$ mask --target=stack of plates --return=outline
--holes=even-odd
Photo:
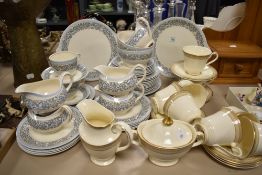
[[[248,157],[244,159],[241,159],[235,158],[229,155],[220,148],[218,147],[207,146],[203,146],[203,147],[207,153],[213,157],[214,159],[223,164],[232,167],[242,169],[249,169],[257,167],[261,165],[262,165],[262,156],[256,156]]]
[[[67,150],[74,146],[79,140],[79,136],[78,127],[82,120],[82,116],[80,112],[75,108],[71,106],[72,114],[72,120],[67,124],[60,130],[54,133],[42,134],[44,133],[39,133],[32,129],[27,120],[27,115],[19,124],[16,133],[16,137],[18,145],[21,149],[27,153],[34,155],[41,156],[45,156],[57,154]]]
[[[153,93],[157,91],[161,86],[160,72],[158,70],[155,65],[155,58],[150,58],[152,59],[149,59],[146,69],[146,77],[144,81],[142,83],[144,87],[145,91],[145,95],[148,95]],[[111,66],[116,67],[120,66],[121,59],[119,57],[115,57],[109,64]],[[139,77],[142,77],[143,72],[140,70],[135,70],[135,74]]]

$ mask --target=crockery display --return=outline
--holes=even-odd
[[[70,51],[75,52],[80,54],[81,56],[78,63],[82,64],[90,70],[92,70],[88,74],[86,78],[91,81],[94,80],[98,80],[98,73],[92,69],[99,65],[105,65],[113,58],[117,56],[117,46],[116,35],[114,31],[109,27],[105,24],[101,22],[94,19],[81,19],[69,25],[64,31],[61,37],[57,51]],[[93,41],[91,42],[85,42],[87,41]],[[95,59],[97,61],[92,61]]]
[[[110,67],[101,65],[94,68],[100,72],[99,85],[99,89],[105,93],[109,95],[122,96],[127,94],[134,90],[145,78],[146,74],[146,70],[144,66],[137,64],[139,65],[135,65],[133,68],[123,67]],[[134,72],[135,69],[140,69],[144,72],[143,77],[139,78],[138,79]]]
[[[30,111],[36,114],[40,114],[41,115],[53,112],[54,111],[61,107],[65,101],[67,96],[67,92],[68,92],[72,85],[72,80],[71,76],[72,75],[67,72],[63,72],[65,73],[62,73],[59,79],[52,79],[44,80],[36,82],[24,84],[16,88],[15,92],[17,93],[21,93],[22,95],[21,97],[22,101]],[[63,80],[65,75],[69,75],[70,79],[70,81],[69,85],[65,88],[63,84]]]
[[[183,60],[184,56],[183,55],[183,46],[190,45],[197,45],[201,46],[208,47],[206,39],[204,33],[198,27],[198,26],[191,21],[184,18],[175,17],[171,17],[160,22],[155,26],[152,33],[152,37],[155,43],[155,52],[156,56],[159,66],[159,68],[162,74],[167,77],[173,77],[174,75],[170,70],[171,65],[179,61]]]

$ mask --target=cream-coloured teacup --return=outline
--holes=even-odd
[[[253,125],[255,129],[255,133],[256,137],[255,138],[255,142],[254,146],[252,150],[252,155],[262,155],[262,124],[256,123],[258,122],[253,122]]]
[[[155,114],[156,113],[164,114],[164,110],[163,110],[165,102],[166,102],[171,95],[181,90],[181,87],[175,82],[173,82],[173,83],[161,90],[155,93],[156,94],[152,97],[151,98],[152,108]]]
[[[49,56],[49,65],[56,70],[57,73],[60,74],[65,71],[69,72],[70,74],[74,75],[76,71],[78,58],[81,55],[68,51],[59,51]]]
[[[191,46],[185,46],[183,47],[184,59],[184,68],[187,73],[191,75],[196,76],[201,74],[205,67],[216,61],[218,59],[218,55],[217,52],[212,52],[209,48],[201,46],[189,45]],[[211,59],[213,60],[210,60]]]
[[[189,92],[185,91],[179,91],[170,96],[166,102],[164,106],[164,114],[175,119],[184,121],[189,123],[193,121],[194,119],[201,118],[202,114],[201,110],[198,108],[192,96]]]
[[[204,144],[211,146],[218,145],[232,146],[232,143],[236,143],[240,141],[242,133],[240,120],[234,115],[234,112],[241,112],[241,110],[236,108],[237,107],[226,107],[211,115],[200,119],[195,122],[195,127],[203,131],[205,135],[205,139]]]

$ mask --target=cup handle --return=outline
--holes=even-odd
[[[202,144],[203,144],[205,137],[203,132],[198,131],[196,132],[197,136],[197,142],[196,142],[191,146],[194,147],[198,146]]]
[[[214,54],[215,56],[215,58],[207,62],[206,66],[207,66],[211,64],[217,60],[218,58],[218,53],[217,52],[213,52],[208,59],[208,60],[212,58]]]
[[[63,84],[64,77],[67,75],[69,75],[70,79],[70,83],[69,84],[66,88],[67,93],[68,92],[72,86],[73,80],[72,75],[68,72],[64,72],[59,76],[60,84]]]
[[[140,146],[140,144],[138,140],[138,135],[137,130],[132,130],[133,136],[132,144],[137,145],[135,146]]]
[[[219,147],[219,148],[228,154],[236,158],[243,159],[242,155],[242,151],[241,148],[234,146],[232,145],[235,143],[232,143],[231,145],[231,149],[234,151],[230,151],[222,146],[216,144],[211,146],[214,146]]]
[[[136,104],[144,95],[144,86],[141,84],[138,85],[138,86],[141,91],[140,95],[136,98],[135,103]]]
[[[122,146],[117,148],[116,152],[124,151],[125,150],[130,147],[131,144],[133,139],[133,133],[131,127],[127,124],[124,122],[120,121],[115,123],[114,122],[113,127],[115,126],[117,127],[118,125],[121,129],[121,131],[124,131],[126,133],[128,141],[126,145]]]
[[[135,65],[135,67],[133,69],[134,72],[136,68],[137,69],[141,68],[143,72],[143,76],[139,79],[138,80],[137,85],[141,83],[142,83],[142,82],[146,77],[146,69],[143,65],[139,64]]]

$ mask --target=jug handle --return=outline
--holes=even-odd
[[[133,69],[134,72],[136,68],[137,69],[141,68],[143,72],[143,76],[139,79],[138,77],[138,80],[137,85],[141,83],[142,83],[142,82],[146,77],[146,69],[143,65],[139,64],[135,65],[135,67]]]
[[[146,26],[143,26],[143,24],[141,25],[144,27],[146,27],[146,29],[148,33],[150,38],[152,38],[152,35],[149,23],[144,17],[139,17],[137,20],[137,22],[141,24],[141,22],[144,23]]]
[[[61,84],[63,84],[64,77],[67,75],[69,75],[70,79],[70,82],[68,86],[66,88],[67,93],[68,92],[72,86],[73,80],[72,75],[68,72],[64,72],[60,75],[59,79]]]
[[[124,122],[121,121],[114,123],[112,127],[120,127],[122,132],[123,130],[126,133],[127,137],[128,140],[126,145],[122,146],[117,148],[116,152],[124,151],[125,150],[129,148],[132,142],[133,138],[133,133],[131,127],[127,124]]]
[[[72,111],[70,107],[66,105],[63,105],[62,108],[63,108],[69,113],[69,117],[67,121],[68,122],[63,122],[63,126],[70,122],[72,119],[72,115],[73,115]]]
[[[135,103],[136,105],[137,103],[144,95],[144,88],[143,84],[139,84],[138,86],[141,91],[140,95],[136,98]]]

